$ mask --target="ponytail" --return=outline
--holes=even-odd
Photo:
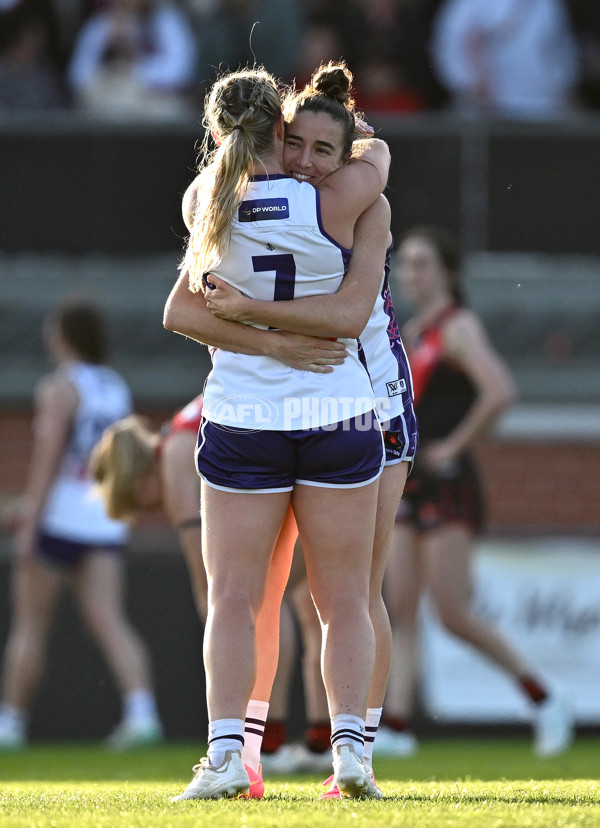
[[[181,269],[187,269],[191,289],[196,292],[201,289],[203,274],[219,263],[228,248],[232,221],[247,189],[251,173],[272,148],[276,124],[281,112],[281,101],[275,79],[263,69],[248,69],[224,76],[214,84],[206,100],[203,124],[205,131],[199,167],[200,176],[191,232]],[[211,136],[217,144],[216,148],[210,149]]]
[[[107,428],[92,453],[90,461],[90,470],[97,483],[97,489],[104,502],[108,516],[118,520],[130,520],[134,517],[136,509],[135,492],[136,486],[151,467],[155,456],[156,436],[139,416],[132,415],[115,423]]]

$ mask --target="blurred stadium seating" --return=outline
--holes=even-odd
[[[25,253],[0,256],[2,298],[0,302],[0,348],[8,357],[0,368],[0,406],[24,405],[28,402],[34,382],[46,367],[40,325],[45,311],[60,296],[77,289],[97,298],[109,320],[114,363],[127,375],[140,405],[163,408],[174,406],[197,393],[210,366],[207,349],[162,329],[162,308],[177,273],[177,252],[147,255],[121,256],[100,254],[80,255]],[[471,305],[484,317],[492,339],[517,376],[522,403],[600,405],[600,257],[519,253],[473,253],[466,258],[465,288]],[[400,319],[403,313],[401,297],[395,298]]]

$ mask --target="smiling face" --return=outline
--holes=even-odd
[[[284,151],[284,166],[287,174],[300,181],[308,181],[314,185],[341,166],[346,160],[342,157],[343,135],[343,126],[328,114],[321,112],[317,113],[307,111],[299,114],[286,128]]]

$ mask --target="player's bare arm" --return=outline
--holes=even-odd
[[[195,293],[190,290],[187,271],[182,271],[167,300],[164,312],[163,323],[165,328],[207,345],[225,350],[252,355],[266,355],[278,359],[293,368],[321,373],[330,373],[335,365],[342,364],[348,353],[341,343],[299,334],[264,330],[250,326],[217,318],[211,312],[202,293]]]
[[[349,268],[337,293],[276,302],[251,299],[221,280],[210,277],[216,289],[207,291],[206,302],[211,311],[220,318],[275,327],[289,331],[302,332],[317,336],[357,338],[364,330],[375,303],[381,282],[385,261],[386,251],[390,243],[390,206],[385,196],[381,196],[359,219],[355,228],[355,244]]]

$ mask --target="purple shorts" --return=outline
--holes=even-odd
[[[404,411],[384,424],[384,441],[386,458],[385,465],[391,465],[406,461],[413,463],[418,445],[418,432],[416,416],[412,404],[406,407]]]
[[[75,567],[90,551],[99,551],[113,553],[122,553],[125,549],[124,544],[97,544],[78,542],[57,537],[42,533],[39,538],[37,552],[39,557],[49,563],[66,567]]]
[[[200,428],[196,453],[197,470],[202,479],[215,488],[226,490],[252,492],[269,492],[290,491],[298,484],[337,488],[349,488],[363,486],[378,478],[383,468],[384,458],[382,433],[374,412],[369,412],[361,417],[310,430],[279,431],[273,430],[254,431],[221,426],[203,418]]]

